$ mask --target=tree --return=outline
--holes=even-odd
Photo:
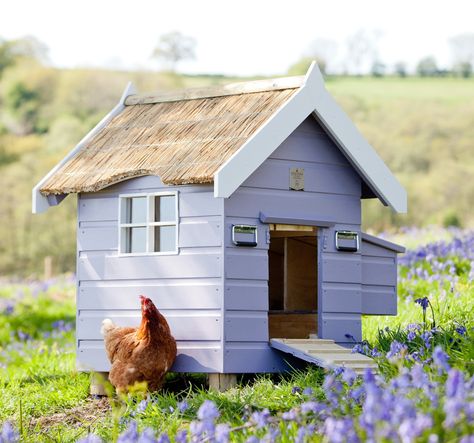
[[[162,35],[159,40],[158,44],[152,53],[152,57],[163,61],[167,65],[169,70],[173,72],[176,70],[176,65],[183,60],[195,59],[195,52],[196,42],[194,38],[184,35],[178,31],[174,31],[169,33]]]
[[[378,41],[382,35],[380,31],[369,31],[361,29],[347,38],[347,45],[346,66],[348,71],[358,75],[368,71],[373,63],[379,59],[378,54]]]
[[[407,70],[406,63],[402,61],[398,61],[400,62],[396,62],[394,66],[394,70],[395,72],[398,76],[403,78],[407,76]]]
[[[474,33],[464,33],[456,36],[450,39],[449,42],[454,62],[453,70],[460,75],[464,77],[469,77],[472,73],[472,68],[474,64]]]
[[[372,64],[371,71],[372,76],[377,77],[383,77],[385,74],[386,69],[386,65],[383,63],[377,60]]]
[[[427,77],[434,76],[438,75],[439,70],[435,59],[433,56],[429,56],[422,58],[418,63],[416,69],[417,74],[422,77]]]
[[[13,65],[20,59],[32,59],[38,62],[43,63],[47,61],[48,47],[33,36],[27,36],[14,40],[10,40],[8,41],[0,38],[0,80],[4,71],[4,70]]]

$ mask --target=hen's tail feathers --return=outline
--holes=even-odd
[[[116,328],[115,327],[114,323],[109,319],[107,318],[102,321],[101,334],[104,335],[114,328]]]

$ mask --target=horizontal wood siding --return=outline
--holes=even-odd
[[[222,302],[221,279],[188,279],[183,282],[179,279],[171,280],[161,280],[157,279],[145,280],[131,280],[126,282],[113,280],[104,282],[90,281],[83,281],[78,289],[77,308],[81,310],[108,309],[112,306],[116,309],[136,309],[138,305],[137,295],[143,294],[152,299],[156,306],[160,309],[175,309],[180,306],[189,309],[220,309]]]
[[[222,296],[223,259],[222,200],[214,198],[212,186],[204,185],[172,187],[164,186],[158,177],[140,177],[113,186],[97,193],[80,195],[78,207],[78,242],[77,273],[78,277],[77,316],[78,366],[86,370],[106,371],[110,368],[104,350],[100,329],[103,318],[109,318],[119,326],[138,326],[140,318],[138,295],[142,294],[151,298],[166,318],[178,343],[178,357],[173,367],[174,371],[222,372],[222,341],[223,337]],[[159,191],[177,190],[179,198],[178,254],[130,256],[118,255],[118,195]]]
[[[242,185],[231,197],[225,200],[224,247],[225,252],[224,269],[225,282],[224,321],[225,335],[224,366],[225,372],[272,372],[284,369],[286,356],[271,348],[268,342],[268,250],[269,226],[260,222],[260,212],[273,217],[327,221],[341,227],[359,230],[361,221],[360,198],[362,181],[339,150],[314,119],[310,117],[292,134],[275,151]],[[361,270],[360,255],[337,257],[334,246],[323,255],[325,285],[322,306],[327,302],[327,311],[321,320],[326,322],[323,331],[333,335],[340,341],[349,341],[335,331],[339,326],[360,338],[361,285]],[[231,243],[232,224],[246,224],[258,226],[258,243],[256,247],[237,247]],[[290,177],[290,168],[304,168],[304,191],[289,191]],[[330,315],[337,312],[341,314],[340,318]]]
[[[394,251],[381,245],[376,245],[363,240],[361,243],[362,257],[362,313],[374,315],[397,315],[397,253]]]
[[[221,342],[203,342],[195,341],[193,342],[178,342],[178,354],[175,362],[171,369],[174,372],[220,372],[222,365],[222,357]],[[108,372],[110,369],[110,363],[107,358],[102,340],[79,340],[77,352],[77,357],[78,369],[85,371],[95,371]]]
[[[362,268],[360,251],[354,252],[338,251],[335,246],[335,231],[349,228],[343,225],[337,225],[332,228],[319,229],[318,254],[318,268],[320,277],[318,295],[318,337],[325,339],[332,339],[339,343],[353,343],[362,339],[361,320],[362,296]]]
[[[239,342],[226,343],[224,355],[224,371],[227,373],[255,373],[268,372],[266,373],[291,371],[295,369],[299,369],[305,367],[305,362],[282,353],[270,347],[268,341],[262,342],[247,342],[237,343]]]
[[[170,327],[172,334],[176,340],[191,340],[203,341],[208,340],[217,341],[221,339],[221,319],[220,311],[190,310],[160,310],[165,317]],[[135,327],[140,324],[141,316],[140,310],[124,310],[109,309],[105,310],[81,310],[78,315],[77,322],[77,335],[80,340],[94,340],[101,337],[100,332],[101,325],[104,318],[109,318],[118,326],[130,326]]]

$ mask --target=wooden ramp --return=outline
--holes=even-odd
[[[270,340],[270,345],[274,348],[294,356],[298,358],[315,364],[324,368],[328,368],[341,366],[352,369],[358,374],[362,374],[366,368],[377,369],[377,364],[370,358],[359,353],[352,353],[351,350],[336,344],[334,340],[322,339],[284,339],[274,338]]]

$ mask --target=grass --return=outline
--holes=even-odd
[[[308,400],[316,402],[331,401],[331,389],[339,385],[330,385],[322,370],[313,366],[285,375],[244,376],[239,381],[239,386],[224,393],[208,391],[205,376],[201,374],[169,374],[164,390],[149,397],[139,389],[127,397],[96,400],[88,398],[90,375],[76,372],[73,323],[75,316],[74,287],[69,277],[45,283],[4,284],[0,291],[0,422],[13,421],[24,442],[73,442],[92,432],[106,441],[113,441],[131,424],[137,424],[140,430],[150,427],[158,434],[165,433],[172,435],[196,425],[196,416],[206,399],[215,403],[221,415],[218,421],[240,429],[232,434],[235,441],[244,441],[252,435],[262,438],[268,430],[249,424],[253,412],[267,409],[280,433],[280,441],[294,441],[299,434],[311,425],[307,419],[284,420],[284,415],[299,411]],[[473,305],[474,295],[470,257],[456,257],[446,256],[412,263],[400,269],[399,314],[395,317],[367,317],[363,319],[364,337],[368,340],[367,351],[376,348],[384,353],[378,359],[381,372],[389,383],[404,374],[404,367],[413,366],[413,359],[395,360],[385,354],[398,342],[402,348],[401,354],[429,359],[436,344],[440,344],[446,351],[451,365],[469,375],[474,373]],[[362,406],[349,400],[353,392],[344,384],[334,417],[353,417],[361,414]],[[428,308],[423,318],[423,308],[413,300],[428,296],[434,310],[434,320]],[[406,325],[416,322],[421,329],[411,339]],[[441,433],[441,419],[435,416],[444,413],[434,411],[434,432]],[[468,421],[455,432],[472,433],[474,429]],[[430,408],[431,403],[423,397],[420,401],[424,408]],[[439,377],[439,386],[444,386],[445,374]],[[429,334],[427,346],[422,336],[423,332]],[[467,329],[464,335],[456,331],[462,326]],[[302,393],[305,388],[311,388],[312,394]],[[439,376],[433,368],[432,380]],[[431,363],[427,363],[427,371],[431,374]],[[433,319],[438,327],[432,330]],[[313,436],[314,441],[320,441],[320,437]]]

